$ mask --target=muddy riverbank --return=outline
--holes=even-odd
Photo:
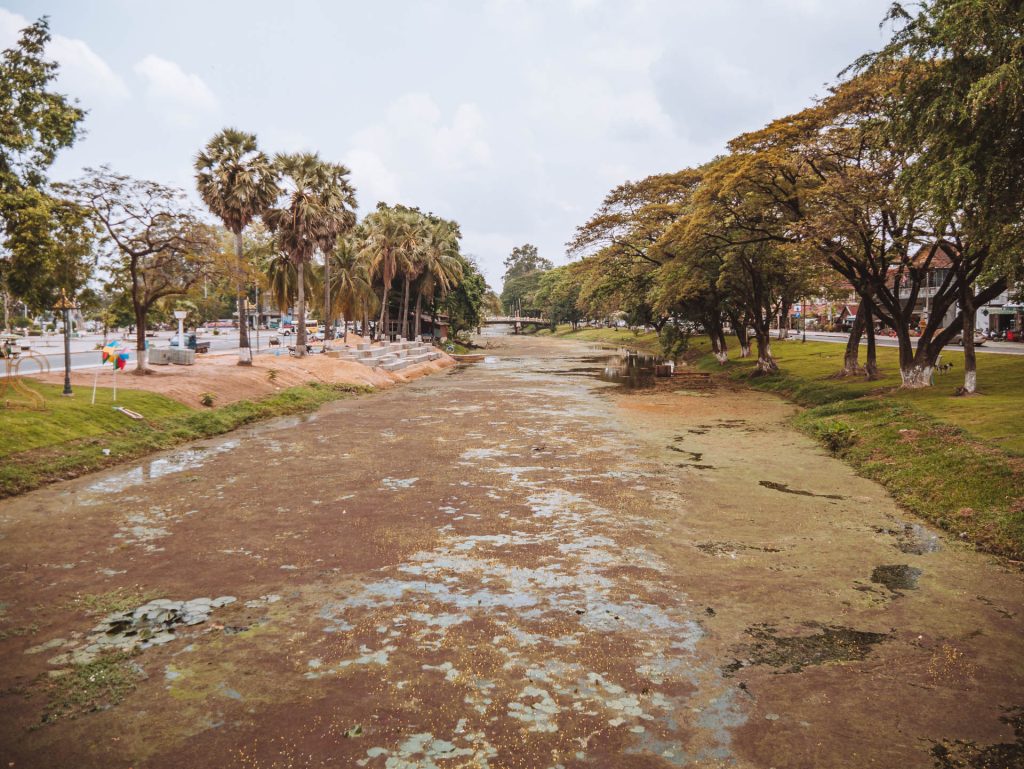
[[[627,391],[589,375],[594,349],[561,341],[519,337],[502,340],[493,360],[451,370],[369,399],[335,403],[304,419],[272,423],[0,503],[0,758],[18,767],[606,767],[921,767],[1021,765],[1022,577],[906,518],[879,486],[862,479],[787,425],[792,407],[770,396],[747,392]]]

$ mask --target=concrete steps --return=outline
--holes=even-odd
[[[347,347],[327,352],[328,357],[344,360],[352,360],[368,367],[375,368],[379,367],[387,371],[397,371],[409,366],[441,358],[442,353],[429,344],[417,342],[402,341],[378,344],[362,343],[355,348]]]

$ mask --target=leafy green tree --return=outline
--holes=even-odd
[[[504,281],[500,297],[505,310],[505,315],[514,315],[518,313],[525,317],[533,316],[540,313],[541,309],[536,300],[542,277],[546,271],[537,269],[510,277]]]
[[[664,233],[680,215],[701,178],[700,169],[684,169],[680,172],[653,175],[637,181],[628,181],[611,190],[591,218],[577,229],[573,239],[567,244],[570,254],[582,256],[585,265],[580,304],[589,315],[607,317],[619,312],[625,313],[633,326],[651,326],[659,331],[669,317],[669,307],[654,302],[653,293],[656,288],[656,273],[671,255],[655,248]]]
[[[495,316],[501,315],[503,311],[501,300],[497,293],[489,288],[484,297],[483,304],[483,311],[486,315]]]
[[[28,188],[40,189],[46,185],[46,173],[60,150],[71,146],[80,135],[79,125],[86,113],[63,96],[49,89],[57,75],[57,64],[45,58],[45,49],[51,37],[47,18],[43,17],[21,31],[17,44],[3,51],[0,61],[0,191],[4,196]]]
[[[221,220],[234,237],[235,255],[235,283],[239,324],[239,365],[251,365],[252,359],[248,331],[248,318],[246,302],[247,288],[243,231],[256,218],[266,213],[278,198],[277,171],[269,158],[259,150],[256,136],[233,128],[225,128],[211,139],[203,150],[198,153],[195,160],[196,184],[200,196],[211,212]]]
[[[886,18],[897,26],[891,40],[879,53],[863,57],[857,65],[874,75],[895,70],[900,76],[887,127],[890,135],[913,160],[901,180],[905,194],[926,202],[931,211],[935,240],[949,242],[955,249],[952,271],[956,276],[948,292],[959,305],[958,318],[946,330],[950,335],[962,327],[966,366],[963,392],[970,394],[976,390],[976,360],[973,342],[976,307],[1024,274],[1024,55],[1024,5],[1018,0],[929,0],[911,8],[895,2]],[[930,349],[942,349],[947,333],[940,333]]]
[[[584,316],[579,304],[583,273],[581,262],[558,267],[541,274],[535,298],[535,302],[550,321],[552,331],[559,323],[566,322],[570,323],[575,331]]]
[[[434,314],[442,313],[449,317],[451,336],[456,337],[463,333],[478,328],[483,321],[483,307],[486,295],[489,291],[486,281],[474,259],[466,254],[457,257],[461,262],[461,276],[457,284],[436,304],[437,310]]]
[[[552,269],[554,265],[550,260],[540,257],[536,246],[529,243],[515,247],[504,261],[505,270],[503,281],[519,277],[525,274],[537,271],[544,271]]]
[[[6,284],[9,289],[36,312],[50,309],[63,291],[73,298],[87,283],[95,270],[97,233],[90,211],[69,200],[62,199],[28,188],[16,196],[21,199],[32,198],[33,203],[13,207],[7,211],[9,234],[5,244],[10,253],[7,269]]]
[[[8,305],[21,288],[33,294],[26,298],[31,304],[49,303],[48,295],[56,288],[53,271],[54,244],[61,239],[68,240],[67,217],[71,213],[66,205],[52,200],[46,192],[48,171],[60,150],[71,146],[78,137],[85,112],[64,96],[51,89],[57,74],[57,64],[45,58],[45,49],[51,37],[47,18],[43,17],[21,31],[17,43],[0,54],[0,224],[5,248],[0,251],[0,283],[4,288],[5,319],[9,318]],[[77,250],[69,241],[69,249]]]
[[[539,256],[536,246],[529,243],[515,247],[504,261],[505,268],[501,298],[506,314],[513,315],[518,309],[526,313],[527,305],[533,305],[533,299],[538,288],[541,274],[555,267],[551,261]],[[531,306],[532,311],[537,308]]]
[[[211,227],[202,223],[194,211],[188,207],[180,190],[149,181],[133,179],[104,167],[98,170],[87,169],[84,177],[59,189],[80,206],[89,210],[102,233],[102,244],[107,247],[106,270],[112,277],[111,285],[130,297],[137,331],[137,374],[147,374],[146,328],[149,313],[155,304],[166,297],[184,294],[212,271],[213,254],[217,249],[216,234]]]

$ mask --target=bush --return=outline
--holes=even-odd
[[[213,407],[216,398],[215,394],[209,392],[205,392],[200,395],[200,401],[204,406],[209,407]]]
[[[812,424],[811,428],[814,434],[829,450],[833,455],[839,455],[854,445],[857,439],[855,430],[847,423],[839,420],[823,419]]]

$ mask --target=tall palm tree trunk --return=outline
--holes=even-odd
[[[298,357],[303,357],[306,352],[306,341],[307,343],[306,326],[305,290],[304,283],[304,260],[300,259],[297,263],[297,302],[296,309],[297,331],[295,351]]]
[[[419,341],[421,334],[421,319],[422,293],[418,293],[417,298],[415,312],[415,330],[414,339]]]
[[[385,325],[388,320],[388,311],[387,304],[389,289],[389,285],[385,283],[382,294],[381,312],[377,330],[377,336],[378,340],[381,340],[387,332],[386,325]]]
[[[240,276],[236,297],[239,322],[239,356],[238,365],[252,365],[252,355],[250,347],[248,331],[247,297],[242,285],[242,268],[244,256],[244,252],[242,230],[234,233],[236,257]]]
[[[402,313],[401,335],[403,339],[408,339],[408,313],[409,305],[410,283],[408,275],[404,276],[404,293]]]
[[[324,325],[324,338],[325,342],[334,339],[334,334],[332,310],[330,276],[330,256],[324,252]]]

